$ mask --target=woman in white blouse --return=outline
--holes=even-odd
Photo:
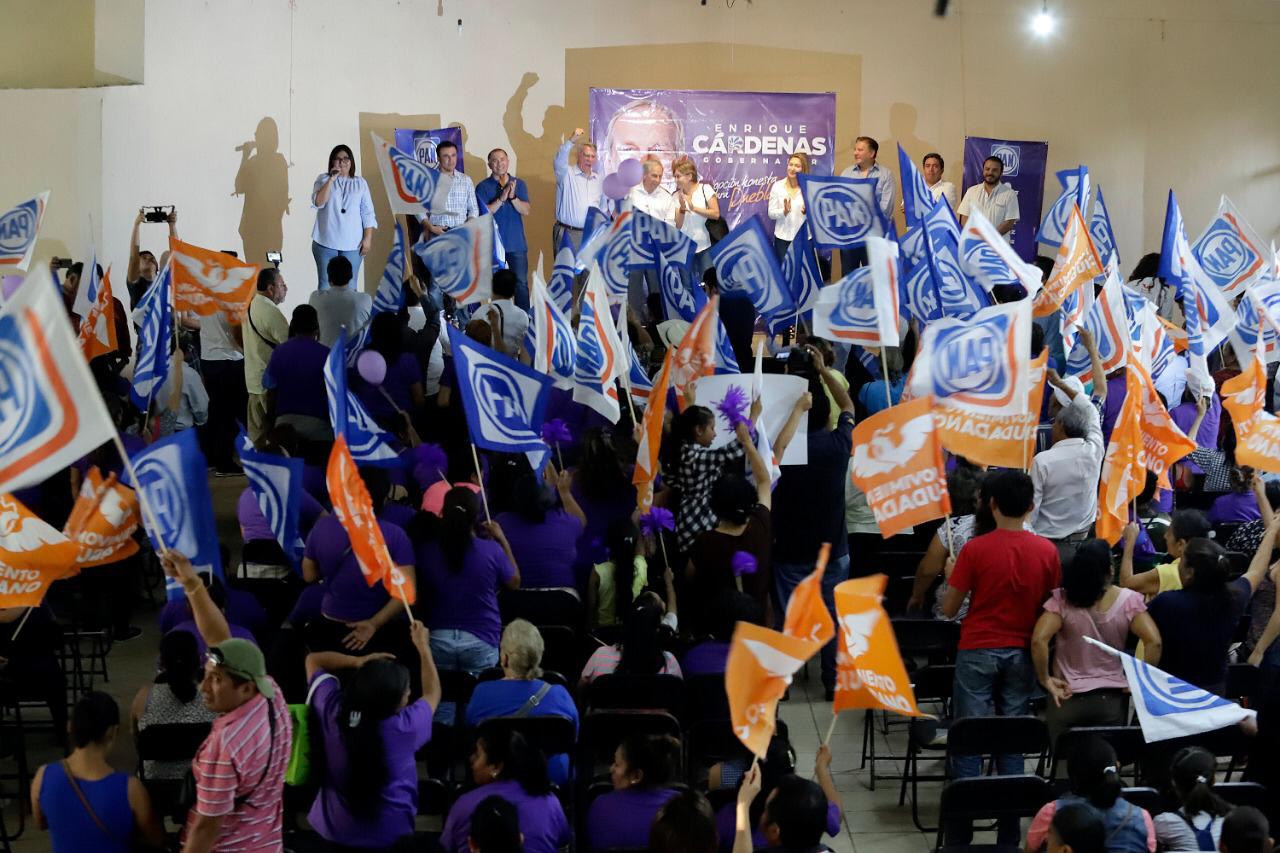
[[[363,257],[370,250],[373,231],[377,225],[369,188],[365,180],[356,176],[356,166],[351,149],[345,145],[334,146],[329,156],[328,170],[317,178],[313,186],[312,201],[317,216],[312,235],[313,254],[316,264],[319,290],[327,290],[329,286],[327,267],[330,260],[340,254],[351,262],[354,282],[358,275]]]
[[[771,188],[768,206],[768,215],[775,223],[775,250],[780,261],[784,258],[787,250],[804,222],[805,210],[797,176],[801,173],[808,173],[810,166],[809,157],[802,152],[791,155],[788,161],[786,178],[776,181]]]
[[[681,157],[672,166],[677,188],[674,195],[675,225],[686,235],[694,241],[696,248],[693,269],[694,276],[700,281],[704,272],[711,266],[709,252],[711,241],[706,224],[707,220],[720,219],[720,210],[717,195],[713,187],[705,183],[700,183],[696,167],[688,157]]]

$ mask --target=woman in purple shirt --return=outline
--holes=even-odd
[[[571,491],[572,477],[568,471],[557,473],[549,463],[541,485],[530,472],[517,479],[512,490],[513,510],[499,514],[496,519],[510,542],[512,552],[521,572],[521,585],[526,588],[576,588],[573,567],[577,551],[577,542],[586,525],[586,517]]]
[[[419,655],[423,696],[410,703],[410,671],[387,654],[356,657],[334,652],[312,653],[305,660],[310,689],[308,699],[323,747],[323,778],[307,819],[320,836],[333,844],[361,848],[385,848],[413,835],[418,803],[417,752],[430,740],[433,713],[439,703],[441,690],[425,627],[415,619],[411,624],[412,641]],[[355,669],[342,686],[332,671]]]
[[[497,664],[502,627],[497,598],[499,586],[514,589],[520,586],[520,574],[501,526],[492,520],[479,525],[489,538],[476,537],[479,497],[469,489],[455,486],[446,494],[436,538],[418,545],[417,564],[425,592],[419,590],[423,600],[429,602],[426,622],[431,631],[431,649],[440,669],[478,673]]]
[[[609,775],[613,790],[596,798],[589,806],[585,826],[588,850],[601,851],[611,848],[642,848],[647,845],[651,826],[659,809],[678,792],[668,786],[675,780],[680,760],[680,743],[669,735],[630,735],[616,749]]]
[[[1253,483],[1257,476],[1253,468],[1248,466],[1233,466],[1227,474],[1231,490],[1215,499],[1208,513],[1208,518],[1211,524],[1243,523],[1256,520],[1261,517],[1257,496],[1253,492]]]
[[[440,844],[445,853],[469,853],[468,837],[473,815],[482,801],[496,795],[516,806],[526,853],[553,853],[571,841],[572,833],[559,801],[553,794],[543,759],[517,732],[491,730],[481,732],[470,760],[472,779],[476,787],[460,796],[451,807],[440,837]]]

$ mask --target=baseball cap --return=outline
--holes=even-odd
[[[239,638],[231,638],[210,647],[208,653],[209,660],[236,676],[253,681],[259,692],[268,699],[273,699],[275,691],[274,684],[267,676],[264,656],[258,646],[247,640]]]
[[[1084,385],[1078,377],[1072,376],[1061,377],[1063,382],[1079,395],[1084,393]],[[1065,407],[1069,405],[1072,398],[1065,393],[1061,388],[1054,388],[1054,395],[1061,406]]]
[[[453,488],[458,486],[469,489],[476,493],[481,492],[480,487],[473,483],[464,481],[451,484],[444,479],[435,483],[425,490],[421,507],[423,511],[439,516],[442,514],[444,499],[448,492]]]

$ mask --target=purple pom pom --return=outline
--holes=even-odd
[[[445,473],[448,469],[448,459],[446,453],[440,445],[431,443],[424,443],[410,450],[409,455],[414,477],[420,488],[424,489],[444,478]]]
[[[674,515],[668,510],[661,507],[653,507],[649,512],[642,515],[639,520],[642,533],[646,535],[656,535],[662,530],[674,531]]]
[[[749,419],[746,414],[750,406],[750,400],[745,390],[738,386],[730,385],[723,399],[717,406],[718,410],[728,422],[731,429],[735,429],[739,423],[750,423]]]
[[[544,423],[541,432],[541,439],[549,445],[562,444],[569,444],[572,440],[572,436],[568,426],[563,419],[554,418]]]
[[[753,574],[757,571],[758,567],[757,559],[750,553],[743,551],[736,551],[733,556],[731,562],[732,569],[735,577],[740,577],[744,575]]]

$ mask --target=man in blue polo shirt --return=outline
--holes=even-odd
[[[477,198],[494,217],[505,253],[507,265],[517,278],[515,303],[527,312],[530,307],[527,279],[528,267],[528,255],[523,218],[528,215],[531,208],[526,184],[508,172],[509,160],[506,150],[496,148],[489,153],[487,161],[492,174],[476,187]]]

